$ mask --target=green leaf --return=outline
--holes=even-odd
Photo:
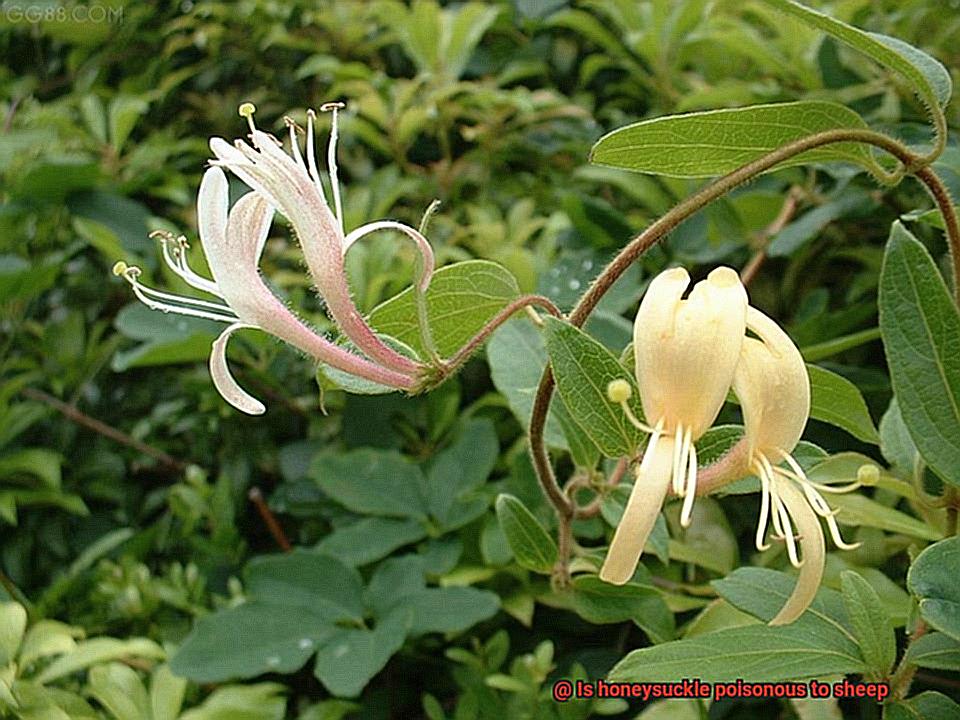
[[[544,574],[551,574],[558,559],[558,552],[555,542],[521,501],[512,495],[500,494],[496,502],[496,511],[501,527],[505,534],[518,564],[525,568]]]
[[[510,408],[523,428],[528,428],[537,386],[547,362],[547,355],[542,335],[528,318],[515,318],[502,325],[493,335],[487,347],[487,356],[493,382],[498,392],[505,397]],[[568,444],[558,417],[558,404],[555,400],[551,405],[545,428],[545,439],[549,447],[568,449]]]
[[[492,421],[485,418],[474,418],[465,423],[456,441],[432,458],[426,472],[426,480],[423,487],[423,495],[431,516],[446,530],[456,529],[477,516],[477,508],[482,512],[488,508],[488,500],[478,497],[476,492],[484,483],[492,472],[499,455],[499,443]]]
[[[63,460],[62,456],[58,453],[45,448],[24,448],[7,453],[0,458],[0,479],[8,479],[12,476],[21,475],[27,475],[35,477],[47,488],[58,491],[61,485],[61,464]]]
[[[854,652],[838,650],[835,642],[823,642],[822,638],[810,637],[806,631],[794,625],[772,627],[763,625],[737,627],[633,651],[613,667],[608,676],[611,681],[650,682],[679,681],[690,676],[693,667],[697,677],[705,682],[730,682],[747,678],[752,682],[773,682],[813,678],[831,674],[861,673],[863,662]]]
[[[845,188],[843,194],[807,212],[798,219],[788,224],[772,238],[767,248],[767,254],[771,257],[789,257],[821,233],[826,226],[838,219],[851,214],[861,214],[874,206],[875,202],[866,191],[853,188]]]
[[[670,640],[674,635],[674,618],[666,604],[652,584],[639,584],[635,580],[623,585],[612,585],[591,574],[574,577],[571,590],[572,609],[584,619],[592,623],[605,624],[632,620],[648,634],[653,642],[660,643]]]
[[[114,662],[92,668],[88,676],[88,685],[92,696],[99,702],[118,720],[140,720],[151,717],[150,706],[147,693],[136,671],[125,665]]]
[[[868,126],[856,113],[841,105],[819,101],[803,101],[699,112],[661,117],[636,123],[615,130],[599,139],[591,151],[590,162],[641,172],[678,177],[699,178],[723,175],[788,143],[823,131],[837,129],[864,129]],[[866,145],[854,143],[835,143],[799,154],[777,165],[775,169],[800,165],[833,161],[848,161],[876,173],[878,168]]]
[[[200,707],[186,711],[178,720],[282,720],[285,716],[287,700],[281,695],[288,689],[279,683],[259,683],[255,684],[223,687],[215,689]]]
[[[908,648],[905,658],[910,662],[921,667],[945,670],[960,671],[960,641],[945,634],[937,632],[930,632],[920,637],[913,639]]]
[[[953,537],[937,543],[927,548],[915,559],[908,573],[907,582],[909,590],[920,599],[919,607],[921,616],[934,628],[950,636],[956,640],[960,640],[960,585],[956,582],[960,574],[960,537]]]
[[[362,581],[358,572],[335,559],[318,553],[295,549],[292,553],[257,557],[250,561],[245,569],[246,583],[249,595],[259,601],[306,609],[335,621],[349,620],[362,623],[363,614],[362,599]]]
[[[410,635],[419,635],[433,632],[452,633],[462,632],[472,626],[495,615],[500,607],[499,597],[495,593],[470,587],[444,587],[440,588],[427,588],[404,597],[399,607],[413,610],[413,620],[410,630]]]
[[[811,25],[818,28],[870,57],[877,62],[898,73],[910,82],[917,94],[929,108],[946,106],[952,92],[952,81],[949,73],[943,65],[925,53],[900,40],[875,33],[866,32],[790,0],[765,0],[766,3]]]
[[[72,651],[58,658],[48,666],[35,678],[38,683],[44,684],[73,673],[101,663],[128,658],[163,659],[165,654],[162,648],[152,641],[145,638],[132,638],[127,640],[105,637],[100,637],[78,643]]]
[[[630,423],[620,406],[610,401],[607,396],[607,386],[612,380],[621,379],[628,383],[632,390],[631,406],[637,416],[642,414],[639,403],[639,394],[633,377],[623,367],[615,356],[601,344],[570,324],[554,318],[546,318],[544,325],[547,349],[559,393],[575,421],[603,453],[609,457],[632,456],[637,452],[644,434]]]
[[[885,460],[907,477],[912,477],[916,467],[919,454],[915,445],[903,420],[896,398],[892,398],[887,410],[881,419],[879,429],[881,440],[881,452]]]
[[[932,691],[926,691],[908,699],[889,703],[884,706],[883,720],[941,720],[960,717],[960,705],[941,693]]]
[[[879,295],[880,325],[893,388],[903,419],[918,450],[931,469],[946,482],[960,486],[960,315],[934,262],[926,250],[898,221],[892,227],[881,271]]]
[[[180,715],[182,704],[188,681],[173,674],[168,664],[163,664],[155,669],[151,675],[149,691],[152,714],[152,720],[177,720]]]
[[[368,517],[346,526],[338,527],[315,546],[317,550],[333,557],[350,566],[358,567],[383,558],[399,548],[422,539],[428,534],[422,522],[417,520]]]
[[[314,670],[316,676],[332,694],[347,697],[355,697],[386,664],[389,659],[403,644],[410,621],[410,615],[403,610],[391,614],[379,622],[373,630],[348,628],[336,630],[329,640],[318,652]]]
[[[888,675],[896,658],[896,639],[892,622],[876,592],[864,578],[852,571],[844,571],[841,575],[842,594],[845,607],[850,618],[852,628],[865,662],[872,671],[870,674],[874,680],[881,680]]]
[[[880,439],[862,395],[856,385],[839,375],[816,365],[807,364],[811,385],[811,417],[831,424],[845,430],[858,439],[873,444],[879,444]]]
[[[115,326],[122,335],[143,342],[132,349],[116,352],[111,361],[111,368],[116,372],[122,372],[131,368],[202,361],[209,357],[213,340],[222,328],[213,321],[154,311],[136,301],[126,306],[116,315]]]
[[[357,513],[424,520],[427,516],[427,507],[420,491],[426,481],[419,467],[402,456],[398,452],[365,448],[341,454],[323,453],[315,457],[311,465],[310,476],[324,492],[345,507]]]
[[[0,603],[0,667],[4,667],[16,658],[25,631],[27,620],[27,614],[23,606],[15,602]]]
[[[170,663],[174,673],[200,683],[217,682],[253,677],[266,672],[291,673],[300,669],[318,647],[330,640],[337,629],[326,614],[314,612],[307,608],[290,609],[285,605],[254,600],[198,619],[190,633]]]
[[[520,295],[516,280],[507,270],[492,262],[481,260],[472,260],[443,267],[434,274],[426,294],[427,314],[432,335],[438,352],[444,357],[452,356],[471,339],[499,312]],[[426,351],[421,342],[415,302],[412,287],[407,289],[376,307],[370,314],[368,320],[372,327],[412,348],[423,357]]]

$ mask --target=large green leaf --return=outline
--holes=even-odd
[[[636,454],[644,434],[631,424],[620,406],[610,401],[607,396],[607,385],[614,380],[621,379],[628,383],[632,390],[631,406],[637,416],[642,414],[639,403],[639,394],[632,376],[623,367],[615,356],[601,344],[570,324],[554,318],[545,318],[546,344],[558,391],[574,420],[604,454],[610,457],[630,456]]]
[[[523,427],[528,428],[537,386],[547,362],[547,355],[542,336],[528,319],[518,318],[507,322],[494,333],[487,347],[487,357],[495,387],[506,399],[511,409]],[[551,447],[567,448],[567,443],[552,409],[544,429],[547,442]]]
[[[319,454],[312,462],[310,475],[320,488],[343,506],[357,513],[391,517],[426,519],[427,507],[421,492],[426,479],[419,467],[394,451],[365,448],[345,453]]]
[[[930,632],[912,640],[908,648],[906,655],[907,660],[917,666],[943,670],[960,671],[960,641],[943,633],[935,632]]]
[[[935,263],[925,249],[899,222],[894,222],[886,249],[881,273],[879,296],[880,324],[893,388],[903,420],[923,459],[944,481],[960,486],[960,316]]]
[[[950,636],[956,640],[960,640],[960,585],[956,582],[960,574],[960,537],[953,537],[937,543],[925,549],[916,559],[909,570],[907,579],[908,587],[920,600],[919,606],[922,617],[934,628]]]
[[[571,602],[573,610],[581,617],[593,623],[604,624],[632,620],[647,633],[654,642],[666,642],[674,636],[674,617],[659,593],[648,580],[645,585],[635,580],[623,585],[614,585],[603,581],[595,574],[575,576],[571,589]],[[640,568],[639,577],[643,577],[646,571]]]
[[[696,178],[723,175],[788,143],[823,131],[842,128],[865,129],[867,124],[856,113],[841,105],[819,101],[803,101],[699,112],[661,117],[632,124],[615,130],[599,139],[591,151],[591,162],[635,171],[678,177]],[[836,143],[802,153],[776,166],[780,168],[817,162],[848,161],[875,172],[877,167],[865,145],[853,143]]]
[[[520,295],[516,280],[506,269],[492,262],[481,260],[472,260],[443,267],[434,274],[426,295],[427,314],[432,335],[438,352],[445,357],[453,355],[480,331],[489,320]],[[376,307],[369,315],[369,323],[378,331],[396,339],[423,355],[426,351],[421,341],[415,300],[412,287],[407,289]]]
[[[883,720],[943,720],[960,718],[960,705],[940,692],[926,691],[907,699],[890,703],[884,706]]]
[[[832,424],[845,430],[858,439],[873,444],[880,444],[879,436],[862,395],[856,385],[839,375],[816,365],[807,364],[811,385],[811,417]]]
[[[870,57],[877,62],[898,73],[908,80],[917,94],[929,108],[947,105],[952,92],[952,81],[949,73],[941,63],[918,49],[900,40],[883,35],[866,32],[790,0],[763,0],[768,4],[824,31]]]
[[[551,573],[558,557],[558,551],[555,543],[543,527],[517,497],[502,493],[496,500],[496,512],[502,529],[517,561],[522,567],[545,574]]]
[[[864,664],[855,640],[845,625],[847,619],[839,593],[822,588],[810,608],[794,623],[784,626],[755,625],[730,628],[631,652],[610,671],[610,680],[633,681],[677,681],[690,676],[690,668],[696,668],[696,676],[707,682],[731,682],[739,678],[751,681],[772,681],[797,680],[838,673],[842,674],[863,672]],[[780,609],[793,589],[794,579],[782,573],[758,568],[741,568],[726,578],[713,583],[722,596],[734,606],[768,622]]]
[[[841,575],[843,601],[851,622],[852,627],[866,665],[870,668],[872,679],[879,680],[888,675],[896,658],[896,639],[892,622],[877,593],[866,580],[853,571],[844,571]]]

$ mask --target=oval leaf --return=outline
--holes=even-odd
[[[498,519],[518,564],[525,568],[544,574],[551,574],[558,557],[557,547],[553,540],[532,514],[517,497],[502,493],[496,500],[496,511]]]
[[[894,222],[886,249],[880,278],[879,299],[880,326],[894,392],[905,424],[922,457],[942,479],[954,485],[960,485],[960,316],[934,261],[924,247],[898,222]]]
[[[636,171],[678,177],[699,178],[723,175],[788,143],[823,131],[843,128],[864,129],[867,125],[856,113],[840,105],[817,100],[698,112],[657,118],[622,127],[602,137],[593,147],[590,158],[594,163]],[[854,143],[835,143],[800,154],[778,165],[776,169],[816,162],[845,161],[859,165],[872,172],[879,170],[866,146]]]

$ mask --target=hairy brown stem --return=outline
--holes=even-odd
[[[908,693],[918,667],[906,659],[912,644],[927,632],[927,626],[924,620],[919,619],[914,631],[910,636],[909,642],[902,658],[890,678],[891,697],[896,700],[904,698]]]
[[[915,176],[924,183],[937,205],[943,219],[949,248],[953,273],[954,297],[956,303],[960,308],[960,226],[954,206],[948,190],[939,177],[930,167],[923,167],[916,171]]]
[[[64,402],[47,393],[27,386],[19,391],[23,396],[43,403],[51,407],[72,421],[114,441],[136,450],[155,459],[161,464],[177,472],[182,472],[186,470],[188,464],[111,426],[84,413],[75,407]]]
[[[562,313],[549,298],[537,295],[528,295],[517,299],[506,306],[499,312],[466,344],[453,356],[445,362],[442,369],[444,377],[452,373],[461,365],[487,340],[490,335],[518,311],[528,307],[539,307],[555,317],[562,317]]]
[[[291,552],[292,546],[276,517],[265,502],[262,493],[258,487],[252,487],[248,492],[248,497],[254,505],[269,531],[279,547],[285,552]]]
[[[960,232],[947,191],[934,173],[922,167],[923,160],[897,141],[883,134],[868,130],[837,129],[820,133],[794,141],[738,168],[708,185],[675,206],[632,240],[595,279],[569,316],[568,321],[576,327],[582,327],[603,296],[638,257],[696,212],[752,178],[804,152],[828,145],[843,142],[863,143],[880,148],[898,159],[908,171],[913,172],[928,188],[943,213],[952,250],[958,250],[953,255],[955,276],[960,279]],[[544,442],[544,430],[551,397],[555,386],[549,364],[543,372],[534,401],[529,432],[532,458],[540,483],[562,522],[573,516],[575,509],[559,488]],[[561,555],[560,563],[567,563],[570,557]]]

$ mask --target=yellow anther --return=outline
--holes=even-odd
[[[114,265],[112,269],[113,274],[117,276],[123,276],[129,269],[127,264],[123,261],[117,261]]]
[[[243,102],[238,108],[238,113],[241,117],[250,118],[256,111],[256,107],[253,103],[249,102]]]
[[[880,471],[877,465],[870,464],[863,464],[858,468],[857,475],[857,482],[864,486],[875,486],[879,483],[880,477]]]
[[[328,112],[342,109],[346,107],[345,103],[337,101],[323,103],[319,108],[321,112]]]
[[[607,387],[607,395],[610,401],[618,404],[626,401],[630,399],[632,395],[632,389],[628,381],[621,378],[611,381]]]

